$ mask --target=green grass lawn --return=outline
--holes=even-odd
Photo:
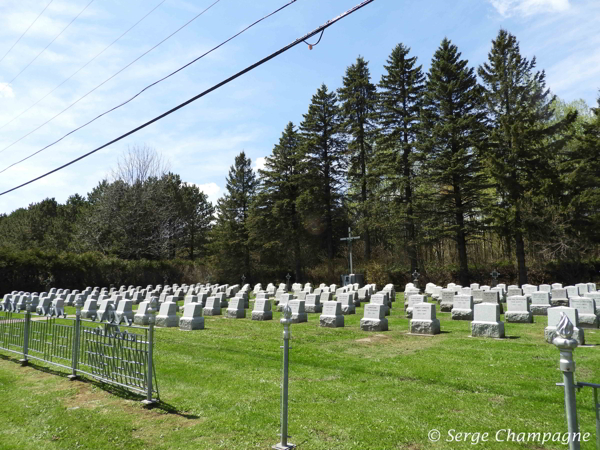
[[[508,429],[518,432],[566,432],[563,391],[554,384],[563,380],[558,368],[559,351],[544,341],[545,317],[535,317],[536,324],[505,324],[507,340],[470,338],[470,322],[451,322],[449,313],[438,313],[443,333],[434,337],[409,335],[400,294],[389,318],[390,331],[381,333],[361,332],[359,322],[364,310],[358,307],[356,315],[346,316],[346,328],[328,329],[318,327],[318,314],[309,314],[309,322],[291,325],[289,434],[300,449],[528,449],[566,449],[561,443],[495,442],[496,431]],[[0,350],[0,449],[266,449],[278,442],[279,427],[282,327],[277,312],[271,322],[253,322],[249,318],[236,320],[206,316],[206,330],[185,332],[174,329],[156,329],[155,361],[162,404],[150,411],[142,408],[137,398],[90,381],[67,381],[67,373],[38,365],[21,368],[16,357]],[[577,380],[600,383],[600,330],[585,330],[587,343],[597,345],[576,349]],[[582,449],[595,449],[595,416],[591,389],[578,393],[578,409],[581,431],[592,433],[590,442],[582,444]],[[489,442],[446,442],[449,430],[489,433]],[[428,431],[437,428],[443,437],[436,444],[428,441]]]

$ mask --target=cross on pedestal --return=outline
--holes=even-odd
[[[352,257],[352,241],[355,240],[360,239],[360,236],[353,237],[351,233],[351,227],[349,227],[348,230],[349,236],[346,238],[342,238],[339,240],[344,241],[348,241],[349,257],[349,262],[350,270],[349,274],[353,274]]]
[[[286,278],[287,281],[286,286],[286,291],[288,292],[290,291],[290,287],[289,282],[291,278],[291,275],[288,273],[285,278]]]
[[[496,270],[498,269],[494,269],[490,274],[492,276],[493,280],[494,288],[497,284],[497,280],[500,275],[500,273]]]
[[[420,276],[420,274],[416,268],[412,275],[414,284],[417,289],[418,287],[418,279]]]

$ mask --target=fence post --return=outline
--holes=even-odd
[[[28,364],[28,350],[29,336],[29,332],[31,317],[31,309],[32,303],[31,298],[26,298],[26,308],[24,328],[24,332],[23,355],[23,359],[20,360],[20,363],[24,366]]]
[[[147,373],[147,398],[141,402],[146,407],[150,407],[157,402],[152,398],[153,390],[153,348],[154,332],[156,305],[157,305],[155,296],[151,298],[147,312],[149,316],[148,319],[149,328],[148,335],[148,350]]]
[[[573,359],[573,351],[578,345],[577,340],[572,338],[574,330],[573,324],[565,314],[561,312],[561,316],[556,331],[557,335],[553,340],[553,344],[558,347],[560,354],[560,369],[563,373],[565,402],[565,407],[568,429],[568,438],[569,450],[580,450],[580,441],[577,416],[575,385],[574,381],[575,363]]]
[[[295,449],[296,445],[287,442],[288,437],[288,387],[289,353],[290,328],[292,313],[291,307],[287,303],[283,308],[283,318],[280,319],[280,323],[284,326],[283,338],[284,342],[283,350],[283,370],[281,408],[281,441],[271,448],[277,450]]]
[[[77,373],[78,360],[79,352],[80,336],[81,318],[81,310],[83,303],[81,295],[77,295],[75,300],[76,314],[74,336],[72,358],[72,374],[67,377],[72,381],[78,378]]]

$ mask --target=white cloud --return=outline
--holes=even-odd
[[[219,197],[219,192],[220,194],[221,188],[214,182],[210,182],[203,184],[195,184],[201,191],[207,195],[209,200],[215,205]]]
[[[555,12],[562,12],[570,8],[569,0],[489,0],[491,3],[501,15],[507,17],[517,15],[527,16],[538,13]]]
[[[4,98],[14,98],[15,96],[14,92],[11,86],[7,83],[0,83],[0,96]]]
[[[259,157],[255,159],[254,169],[257,173],[258,171],[259,170],[264,170],[266,159],[266,157]]]

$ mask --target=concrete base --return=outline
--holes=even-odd
[[[599,322],[598,317],[594,314],[580,314],[579,317],[579,326],[582,328],[588,328],[597,329],[598,327]]]
[[[243,310],[232,310],[228,309],[227,308],[225,317],[228,318],[237,319],[244,318],[246,317],[246,313],[245,309]]]
[[[451,319],[454,320],[465,320],[472,321],[473,319],[473,310],[469,309],[458,309],[454,308],[451,312]]]
[[[473,337],[480,337],[501,338],[505,338],[504,326],[504,322],[476,322],[471,322],[472,334]]]
[[[149,323],[149,316],[147,315],[134,315],[133,323],[136,325],[148,325]]]
[[[347,315],[355,314],[356,310],[354,305],[344,305],[341,307],[342,313],[342,314]]]
[[[584,330],[578,327],[574,327],[574,331],[572,337],[573,339],[577,340],[579,345],[585,345],[585,341]],[[552,344],[554,339],[557,335],[556,331],[556,327],[545,327],[545,338],[546,342]]]
[[[322,304],[305,304],[305,309],[306,313],[321,313],[322,311]]]
[[[20,359],[19,362],[22,366],[27,366],[29,361],[26,359]]]
[[[437,318],[433,320],[411,320],[410,324],[411,334],[435,335],[440,333],[440,322]]]
[[[550,305],[536,304],[531,304],[530,307],[531,314],[535,316],[546,316],[548,315],[547,311],[550,307]]]
[[[142,400],[141,402],[144,408],[148,408],[149,409],[151,408],[158,403],[158,402],[159,401],[154,399],[150,400],[144,399],[146,400]]]
[[[251,314],[251,320],[261,321],[266,320],[272,320],[273,318],[273,311],[255,312],[253,311]]]
[[[78,377],[80,376],[76,375],[70,374],[72,375],[68,375],[67,377],[69,381],[74,381],[80,378]]]
[[[221,315],[221,309],[212,309],[204,308],[203,311],[203,315],[206,316],[212,316]]]
[[[360,326],[363,331],[388,331],[388,319],[382,319],[380,320],[376,319],[366,319],[362,318],[360,322]]]
[[[556,307],[561,306],[569,307],[569,300],[565,298],[566,299],[562,299],[556,298],[557,299],[552,298],[550,301],[552,307]]]
[[[186,331],[196,330],[200,330],[204,329],[204,317],[196,317],[194,318],[181,318],[179,322],[179,329]]]
[[[179,317],[177,316],[156,316],[156,326],[161,327],[177,327],[179,323]]]
[[[286,445],[279,443],[271,447],[274,450],[291,450],[297,447],[296,446],[296,445],[291,443],[287,443]]]
[[[509,323],[533,323],[533,317],[531,312],[523,312],[507,311],[505,314],[505,321]]]
[[[307,313],[294,313],[296,314],[292,314],[291,321],[291,323],[300,323],[307,322]]]
[[[442,302],[441,304],[440,302],[440,311],[443,312],[451,312],[451,311],[453,308],[453,303],[446,302]]]
[[[344,316],[326,316],[322,315],[321,314],[319,323],[321,327],[329,327],[331,328],[344,327]]]

